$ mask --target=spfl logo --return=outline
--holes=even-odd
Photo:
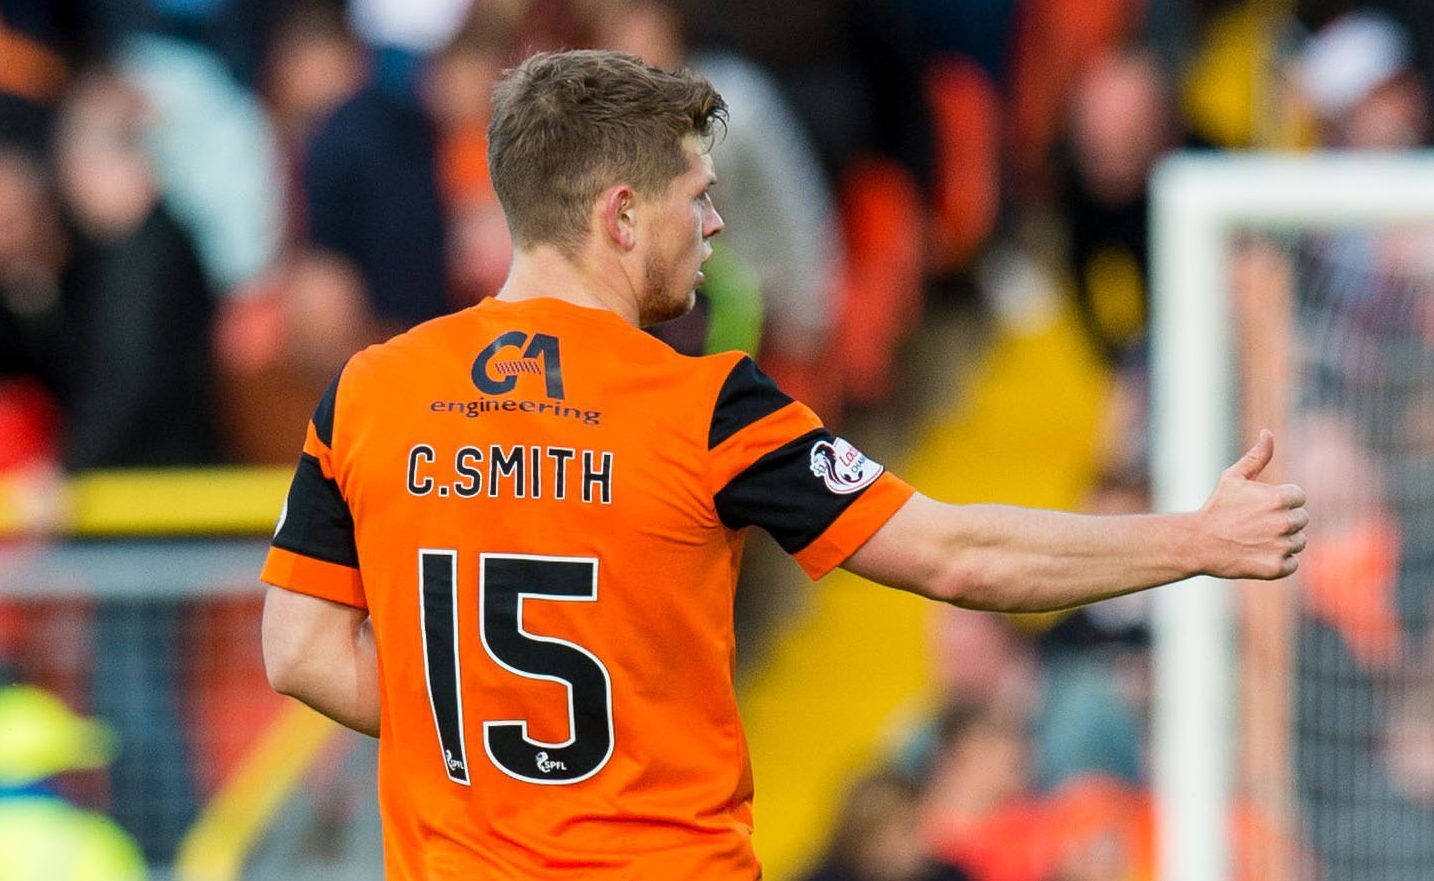
[[[539,771],[546,774],[558,770],[567,771],[566,765],[563,762],[555,760],[551,760],[547,752],[541,751],[536,754],[535,758],[537,767]]]
[[[819,440],[812,447],[810,453],[810,467],[813,474],[822,479],[829,490],[842,495],[854,493],[871,484],[884,470],[883,466],[871,460],[842,438],[832,438],[831,441]]]
[[[558,338],[547,334],[533,334],[530,340],[527,334],[521,331],[514,330],[500,334],[479,353],[472,366],[472,380],[478,389],[489,395],[507,394],[514,389],[521,375],[541,375],[544,379],[548,399],[561,399],[565,398]],[[510,355],[506,349],[518,350]]]

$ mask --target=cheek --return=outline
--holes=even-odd
[[[705,205],[699,202],[694,205],[691,219],[692,225],[699,237],[700,237],[707,221],[707,209]]]

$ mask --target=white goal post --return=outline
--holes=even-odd
[[[1237,438],[1235,366],[1230,299],[1229,234],[1244,229],[1263,231],[1312,230],[1434,219],[1434,155],[1294,155],[1185,153],[1164,160],[1152,180],[1151,469],[1156,508],[1168,511],[1197,509],[1245,438]],[[1155,593],[1153,772],[1159,816],[1159,878],[1163,881],[1231,881],[1231,849],[1226,830],[1232,788],[1235,703],[1231,585],[1201,577],[1178,587]]]

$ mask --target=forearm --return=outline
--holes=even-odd
[[[309,597],[301,597],[285,591],[276,595],[273,589],[265,608],[264,635],[264,658],[271,685],[281,693],[295,698],[342,725],[375,737],[379,736],[380,704],[376,649],[371,622],[363,612]],[[319,605],[314,615],[309,607],[320,602],[331,609]]]
[[[1204,506],[1197,513],[1096,516],[995,505],[949,505],[915,494],[843,566],[871,580],[964,607],[994,611],[1025,612],[1060,610],[1176,581],[1198,574],[1229,578],[1279,579],[1294,572],[1305,543],[1304,528],[1309,522],[1303,490],[1293,485],[1270,486],[1254,480],[1272,453],[1272,436],[1266,432],[1248,454],[1225,472]]]
[[[1012,612],[1047,611],[1068,608],[1181,580],[1201,572],[1198,554],[1199,536],[1196,514],[1173,514],[1102,517],[993,505],[981,505],[950,509],[940,541],[945,546],[928,582],[928,591],[936,597],[968,608]]]

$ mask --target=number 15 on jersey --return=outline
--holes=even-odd
[[[555,637],[529,633],[523,626],[525,600],[595,602],[598,597],[598,562],[596,558],[484,553],[478,555],[480,641],[489,657],[516,677],[560,683],[566,688],[569,737],[564,742],[550,743],[530,738],[527,719],[483,720],[483,748],[491,764],[510,777],[535,784],[556,785],[579,783],[600,771],[613,752],[612,692],[610,674],[598,658],[580,645]],[[462,565],[458,551],[450,549],[420,549],[419,560],[420,614],[427,685],[446,775],[457,784],[470,785],[462,696],[462,660],[459,653],[458,594]]]

